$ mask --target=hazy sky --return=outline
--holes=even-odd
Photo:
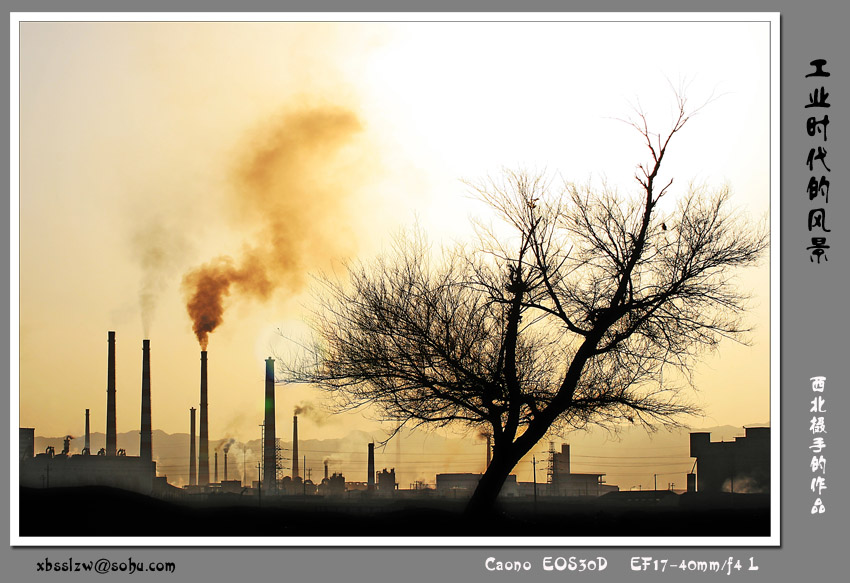
[[[46,436],[82,433],[85,408],[91,408],[93,431],[105,428],[107,330],[117,332],[117,431],[139,428],[142,338],[151,338],[153,426],[170,433],[188,432],[188,408],[198,406],[199,346],[187,308],[186,274],[225,275],[235,282],[224,302],[221,322],[209,338],[209,436],[256,439],[262,419],[264,358],[288,350],[276,329],[297,335],[310,297],[303,293],[313,271],[331,268],[345,258],[374,256],[397,229],[418,220],[438,241],[469,234],[468,219],[487,212],[471,199],[461,179],[479,179],[504,167],[538,169],[577,182],[606,179],[623,193],[634,192],[634,168],[647,157],[639,135],[620,121],[637,102],[662,129],[674,101],[668,81],[689,80],[688,96],[694,104],[719,95],[675,137],[662,169],[680,194],[690,180],[732,186],[734,206],[760,220],[769,209],[769,31],[767,23],[32,23],[20,27],[20,424]],[[769,422],[769,274],[767,257],[760,268],[743,274],[740,286],[755,293],[750,321],[756,326],[752,347],[725,344],[698,369],[696,399],[709,417],[693,422],[699,426]],[[382,436],[383,429],[356,415],[299,427],[302,437],[340,437],[354,427]],[[278,429],[288,435],[293,407],[320,400],[308,387],[277,389]],[[245,276],[248,266],[262,266],[260,279]]]

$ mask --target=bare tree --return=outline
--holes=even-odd
[[[292,380],[315,383],[333,393],[342,409],[374,404],[386,418],[402,425],[466,425],[492,434],[493,458],[469,503],[469,512],[490,511],[510,471],[547,433],[596,424],[611,427],[627,421],[649,427],[678,424],[681,415],[697,412],[681,396],[681,388],[662,382],[665,366],[688,374],[699,353],[726,338],[744,341],[742,318],[748,298],[733,285],[734,268],[755,264],[768,244],[766,232],[727,212],[728,190],[712,193],[690,186],[673,212],[663,215],[657,206],[673,182],[659,182],[659,172],[670,142],[690,118],[682,97],[672,126],[665,134],[652,134],[641,111],[631,123],[644,139],[650,159],[638,167],[639,196],[624,199],[605,187],[601,191],[569,185],[557,191],[541,176],[508,171],[499,179],[472,185],[476,194],[508,224],[514,235],[503,242],[492,229],[477,224],[478,248],[457,247],[436,256],[420,231],[398,238],[392,252],[370,263],[349,264],[346,283],[325,276],[313,325],[318,337],[309,362],[291,366],[286,375]]]

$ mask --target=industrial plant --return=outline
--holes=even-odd
[[[689,490],[704,492],[754,492],[765,493],[770,491],[770,427],[746,427],[744,436],[729,442],[710,442],[710,434],[701,432],[690,433],[690,454],[696,461],[697,474],[689,480]]]
[[[352,449],[365,449],[366,460],[360,482],[331,469],[332,460],[323,460],[323,477],[314,480],[303,450],[299,450],[298,415],[293,415],[291,447],[284,449],[278,436],[275,403],[275,359],[266,359],[260,446],[261,454],[251,461],[257,479],[250,479],[244,447],[242,460],[229,459],[229,451],[236,439],[224,440],[213,452],[211,473],[207,351],[200,352],[200,387],[198,408],[190,407],[188,449],[184,451],[187,469],[176,473],[189,479],[169,480],[168,472],[157,466],[151,418],[152,401],[151,344],[149,339],[142,340],[141,402],[138,457],[117,446],[115,366],[116,332],[108,331],[105,447],[92,452],[90,409],[85,410],[85,434],[82,449],[71,452],[72,436],[65,436],[61,452],[53,445],[36,452],[35,428],[19,428],[21,505],[46,497],[60,504],[81,492],[102,496],[119,491],[192,509],[230,507],[246,512],[277,513],[292,520],[303,513],[358,516],[368,512],[371,520],[401,509],[427,507],[426,522],[435,516],[431,511],[450,509],[456,513],[464,501],[470,498],[483,474],[469,472],[435,473],[432,481],[418,481],[405,488],[398,481],[395,467],[376,469],[374,442],[350,444]],[[689,454],[696,459],[684,491],[674,492],[672,488],[621,492],[618,486],[605,482],[605,473],[573,473],[570,444],[562,443],[559,452],[551,442],[546,459],[535,465],[533,482],[518,481],[516,475],[510,474],[499,495],[505,504],[521,510],[532,504],[531,513],[571,512],[578,517],[590,509],[688,508],[687,496],[722,493],[769,492],[769,428],[746,428],[746,436],[731,442],[711,442],[708,433],[691,433]],[[492,446],[489,434],[481,457],[490,465]],[[29,522],[22,511],[22,529]]]
[[[157,488],[165,485],[165,481],[157,479],[156,464],[152,460],[150,343],[147,339],[143,340],[141,393],[142,397],[139,457],[127,456],[124,449],[117,449],[116,418],[115,351],[116,339],[114,330],[108,333],[106,446],[93,455],[90,446],[90,428],[89,409],[85,410],[86,426],[85,446],[79,454],[70,453],[70,436],[65,438],[63,451],[57,453],[53,447],[49,447],[43,452],[35,453],[35,428],[19,428],[20,482],[22,487],[110,486],[145,494],[153,494]]]

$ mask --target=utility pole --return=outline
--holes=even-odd
[[[258,482],[258,506],[261,507],[262,487],[262,483],[259,479]],[[258,476],[260,476],[261,465],[259,461],[258,461],[257,465],[258,471]]]
[[[532,460],[533,470],[534,492],[534,499],[535,513],[537,509],[537,492],[536,469],[536,458],[534,455]]]

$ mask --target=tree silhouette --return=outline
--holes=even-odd
[[[477,224],[478,245],[474,248],[457,247],[435,254],[420,230],[397,237],[392,251],[371,262],[349,264],[347,282],[323,276],[313,323],[316,337],[307,359],[289,365],[285,375],[291,380],[314,383],[330,392],[342,410],[374,404],[385,419],[403,425],[463,425],[492,434],[493,458],[468,504],[469,513],[491,511],[507,475],[545,434],[595,424],[611,427],[627,421],[651,428],[680,424],[680,416],[698,411],[683,399],[682,387],[662,382],[664,368],[672,367],[688,375],[699,354],[725,338],[744,341],[742,319],[748,296],[735,288],[733,268],[754,265],[767,246],[767,233],[728,211],[728,189],[712,192],[690,185],[672,212],[662,213],[658,206],[673,181],[659,182],[659,173],[670,142],[692,116],[682,95],[677,95],[677,114],[668,132],[653,135],[642,112],[628,122],[640,133],[650,154],[647,162],[638,166],[639,195],[625,199],[606,187],[600,191],[569,185],[557,190],[542,175],[507,171],[499,178],[472,185],[475,195],[490,206],[510,228],[512,235],[502,239],[493,228]]]

